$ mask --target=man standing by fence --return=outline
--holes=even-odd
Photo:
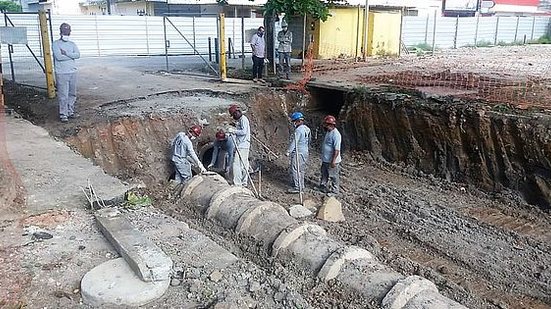
[[[279,59],[279,75],[285,74],[286,79],[289,79],[290,70],[291,70],[290,60],[290,56],[292,48],[293,35],[291,31],[288,30],[288,23],[284,20],[281,24],[282,30],[278,34],[277,38],[279,43],[278,49]]]
[[[53,43],[52,48],[55,61],[55,70],[58,96],[60,121],[63,122],[67,122],[69,118],[73,118],[76,116],[74,107],[76,99],[76,89],[77,69],[75,60],[80,58],[80,52],[76,44],[69,40],[71,29],[70,25],[66,23],[62,23],[60,26],[60,33],[61,37]]]
[[[265,51],[265,40],[263,36],[264,34],[264,27],[260,26],[257,31],[252,37],[250,42],[252,50],[253,70],[253,81],[256,82],[258,81],[263,82],[265,81],[262,79],[262,72],[264,67]]]

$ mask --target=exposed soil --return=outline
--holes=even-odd
[[[421,275],[435,282],[443,294],[471,308],[547,308],[551,306],[551,271],[548,266],[551,259],[551,221],[548,211],[527,204],[521,197],[505,188],[495,191],[481,191],[473,185],[454,182],[426,173],[413,161],[381,156],[382,150],[368,152],[345,151],[342,174],[344,211],[347,221],[342,223],[327,223],[314,219],[310,219],[323,226],[336,238],[348,244],[361,246],[375,253],[380,259],[405,275]],[[176,203],[168,199],[167,193],[159,187],[170,174],[166,142],[177,132],[182,123],[198,117],[188,109],[112,119],[105,123],[92,126],[82,126],[77,134],[65,140],[114,175],[139,178],[148,184],[161,209],[225,244],[230,240],[230,250],[236,255],[249,259],[270,273],[278,272],[280,268],[255,246],[207,220],[184,201]],[[312,189],[318,181],[320,160],[316,150],[322,136],[316,125],[328,108],[318,96],[316,103],[310,104],[308,98],[285,92],[267,91],[240,98],[247,107],[247,114],[251,118],[254,134],[264,145],[253,139],[254,157],[263,167],[262,195],[287,207],[298,202],[298,197],[284,193],[289,186],[288,159],[281,155],[286,148],[289,131],[286,115],[296,109],[304,110],[316,138],[309,165],[307,186]],[[289,285],[295,287],[308,302],[316,307],[324,307],[314,301],[320,297],[316,291],[328,296],[332,290],[309,279],[301,279],[300,271],[295,269],[288,277]],[[202,108],[200,113],[210,125],[199,145],[208,145],[216,127],[226,122],[225,107]],[[305,196],[320,205],[323,195],[313,190],[308,190]],[[348,122],[340,129],[349,135],[351,126],[361,131],[361,123]],[[441,117],[430,113],[427,106],[419,105],[417,111],[426,111],[428,116],[420,117],[430,124],[430,117]],[[348,137],[348,149],[363,147],[359,139]],[[339,303],[346,303],[354,298],[341,291],[337,293]],[[397,143],[390,139],[380,138],[381,149]],[[453,103],[441,102],[440,110],[454,109]],[[347,112],[359,117],[361,108],[355,110],[350,107]],[[387,163],[386,158],[404,162],[397,164]],[[382,123],[383,116],[371,122]],[[278,154],[278,160],[265,146]],[[418,158],[422,161],[422,157],[413,155],[405,158]],[[388,124],[402,122],[391,119]],[[394,154],[402,154],[397,146]]]
[[[174,201],[164,187],[171,170],[168,160],[168,142],[179,131],[192,123],[209,123],[197,145],[201,149],[207,149],[217,127],[227,122],[226,101],[237,102],[245,106],[253,128],[253,158],[262,166],[263,176],[262,195],[287,207],[298,203],[298,196],[284,194],[289,185],[288,160],[284,155],[290,131],[286,115],[295,110],[304,111],[315,138],[308,169],[306,198],[319,206],[324,196],[313,189],[319,180],[320,157],[317,151],[322,134],[317,124],[326,113],[340,114],[339,127],[345,138],[346,146],[342,168],[343,205],[346,222],[328,223],[312,218],[307,219],[323,226],[336,239],[368,249],[383,261],[405,275],[421,275],[436,283],[442,294],[472,308],[551,308],[551,216],[545,202],[550,180],[549,115],[545,110],[512,110],[506,105],[497,107],[474,102],[464,105],[459,101],[439,95],[428,100],[413,92],[398,94],[382,89],[374,95],[363,93],[348,98],[340,92],[326,90],[312,98],[289,92],[266,90],[239,96],[222,93],[170,93],[134,100],[113,102],[85,111],[83,118],[65,127],[56,122],[56,105],[51,101],[34,102],[35,92],[7,87],[13,106],[34,122],[46,127],[52,135],[60,138],[110,173],[126,180],[132,179],[145,182],[161,210],[209,236],[232,253],[260,267],[267,293],[277,293],[275,278],[299,294],[283,306],[306,303],[317,308],[371,306],[340,287],[321,284],[293,266],[286,268],[272,260],[254,244],[206,219],[185,201]],[[204,96],[215,98],[216,103],[182,108],[169,104],[167,109],[155,108],[169,100]],[[526,201],[539,204],[541,208],[531,205]],[[128,115],[119,118],[119,111]]]

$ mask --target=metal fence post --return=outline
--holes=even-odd
[[[437,10],[435,10],[434,13],[433,29],[432,46],[432,54],[436,53],[435,52],[436,46],[436,37],[437,19]]]
[[[455,28],[454,39],[453,48],[456,49],[457,47],[457,39],[458,33],[459,19],[459,15],[457,15],[456,20]]]
[[[211,37],[208,37],[208,50],[209,58],[209,62],[212,62],[212,42]]]
[[[220,22],[219,24],[220,28],[219,32],[220,34],[220,40],[219,38],[220,45],[220,64],[219,68],[220,76],[221,80],[224,81],[226,80],[226,57],[225,36],[225,14],[220,12],[219,16]]]
[[[244,18],[242,15],[241,20],[241,53],[242,60],[241,62],[243,71],[245,68],[245,50],[244,52],[245,46],[245,39]]]
[[[517,41],[518,33],[520,18],[521,17],[517,16],[516,28],[515,29],[514,42],[512,43],[516,43]]]
[[[475,30],[474,43],[474,47],[477,47],[477,43],[479,27],[480,15],[481,14],[477,14]]]
[[[500,17],[498,16],[496,21],[496,25],[494,41],[494,45],[497,45],[498,41],[498,37],[499,23]]]
[[[13,60],[12,56],[13,50],[13,46],[10,44],[8,44],[8,50],[10,65],[10,69],[12,77],[12,81],[15,82],[15,77]],[[9,26],[8,25],[8,23],[7,18],[8,20],[7,14],[5,11],[4,13],[5,27]]]
[[[429,23],[430,18],[430,14],[427,13],[426,17],[425,30],[424,43],[427,44],[428,42]]]
[[[100,45],[99,33],[98,26],[97,16],[96,14],[94,19],[95,25],[96,41],[97,51],[97,55],[100,56],[101,56]]]
[[[195,16],[192,16],[192,27],[193,39],[194,55],[198,53],[196,51],[196,29],[195,20]]]
[[[531,41],[535,40],[534,39],[535,24],[536,22],[536,16],[534,16],[532,20],[531,35]]]
[[[215,63],[219,64],[219,40],[218,38],[214,38],[214,47]]]
[[[306,24],[307,20],[306,18],[306,14],[304,14],[303,19],[303,31],[302,50],[301,65],[304,65],[305,61],[306,51]]]
[[[165,58],[166,71],[168,72],[169,71],[169,67],[168,50],[167,31],[166,26],[166,16],[163,16],[163,24],[164,40]]]
[[[50,40],[48,32],[48,26],[46,12],[40,9],[39,14],[40,29],[44,61],[46,78],[48,98],[52,99],[55,98],[56,94],[54,79],[53,74],[53,66],[51,50],[50,45]]]

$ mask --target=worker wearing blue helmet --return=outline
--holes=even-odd
[[[294,125],[295,129],[292,135],[286,155],[290,157],[290,172],[292,179],[293,187],[286,192],[290,193],[298,193],[304,191],[304,181],[309,152],[309,146],[311,139],[311,131],[309,127],[304,124],[304,115],[300,112],[293,112],[290,117]]]

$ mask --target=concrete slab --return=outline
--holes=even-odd
[[[107,305],[124,306],[141,306],[161,297],[168,289],[170,282],[169,280],[153,282],[145,282],[140,279],[129,266],[123,258],[118,258],[103,263],[89,271],[83,278],[81,284],[81,292],[83,303],[96,307],[103,307]]]
[[[73,209],[87,205],[87,201],[81,189],[87,187],[89,180],[100,198],[106,200],[124,197],[124,193],[130,188],[117,179],[106,174],[98,166],[94,166],[92,162],[75,153],[66,145],[62,142],[54,140],[47,131],[25,120],[6,116],[6,134],[8,153],[13,164],[20,175],[27,194],[27,210],[31,213],[41,213],[50,209]],[[44,154],[56,159],[45,159]]]
[[[115,209],[102,209],[96,213],[96,219],[101,231],[126,261],[139,278],[144,281],[168,281],[173,264],[172,260],[158,247],[133,226],[120,212]]]

